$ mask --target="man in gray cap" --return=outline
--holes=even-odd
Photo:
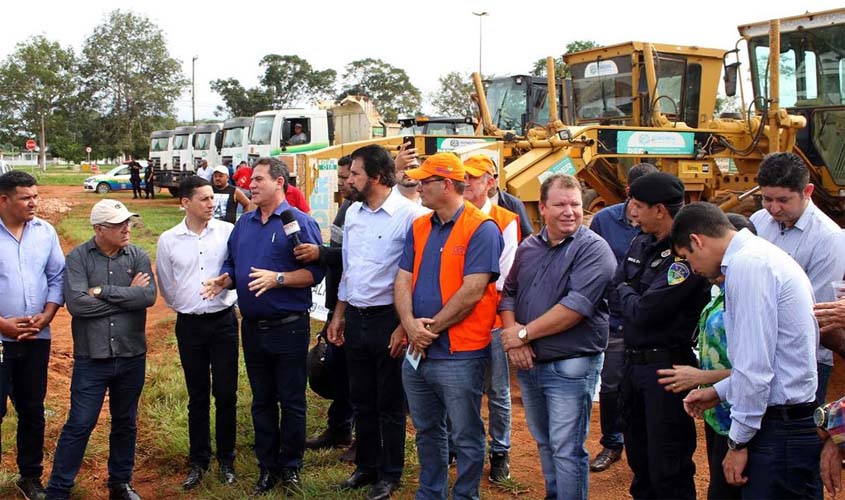
[[[630,491],[633,498],[696,498],[694,479],[695,466],[691,458],[697,444],[693,419],[684,412],[683,399],[687,393],[668,392],[657,380],[657,370],[678,365],[698,365],[693,350],[695,331],[700,312],[710,298],[709,285],[703,278],[692,273],[690,266],[673,255],[669,236],[674,216],[684,206],[684,184],[676,177],[668,173],[656,172],[641,176],[630,185],[630,214],[643,232],[633,240],[609,287],[608,298],[611,314],[622,319],[625,347],[625,366],[620,389],[623,401],[623,413],[628,424],[624,436],[628,461],[634,475]]]
[[[71,314],[74,355],[70,411],[58,442],[47,492],[48,499],[68,499],[79,470],[90,434],[96,424],[105,396],[108,390],[111,421],[110,448],[108,464],[110,499],[140,499],[131,485],[135,454],[137,409],[145,378],[146,339],[145,335],[146,309],[155,303],[156,289],[149,256],[144,250],[130,243],[132,213],[119,201],[103,199],[92,208],[90,221],[95,233],[93,238],[71,250],[66,259],[64,293],[68,310]]]

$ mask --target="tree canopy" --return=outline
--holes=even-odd
[[[566,50],[564,55],[602,46],[596,42],[589,40],[577,40],[571,42],[566,45]],[[564,62],[562,56],[555,58],[555,73],[557,77],[570,77],[571,73],[570,69]],[[530,72],[531,76],[546,76],[546,58],[541,58],[534,63]]]
[[[412,84],[406,72],[379,59],[366,58],[354,61],[346,65],[343,77],[343,85],[339,99],[348,95],[367,95],[373,100],[377,108],[386,121],[395,122],[399,114],[413,114],[419,111],[421,104],[421,91]]]
[[[452,116],[465,116],[473,114],[473,107],[470,98],[470,96],[474,89],[470,75],[458,72],[450,72],[442,75],[438,78],[439,86],[438,90],[431,95],[431,102],[437,113]]]

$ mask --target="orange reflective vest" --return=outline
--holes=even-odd
[[[521,230],[518,219],[518,215],[513,212],[495,204],[491,204],[489,215],[497,224],[502,234],[511,222],[516,221],[517,237],[517,244],[521,239]],[[497,313],[493,328],[502,328],[503,323],[499,314]],[[499,271],[504,272],[504,270]]]
[[[463,211],[456,221],[444,245],[440,250],[441,258],[439,280],[442,302],[445,305],[463,284],[464,266],[466,251],[472,236],[481,223],[490,218],[469,202],[465,202]],[[489,345],[491,338],[491,330],[495,322],[498,298],[494,280],[488,284],[480,301],[476,304],[471,313],[460,322],[447,328],[451,352],[462,352],[482,349]],[[413,287],[416,285],[426,243],[431,232],[432,224],[431,220],[433,213],[415,219],[413,224],[414,248]],[[426,275],[425,279],[434,279]]]

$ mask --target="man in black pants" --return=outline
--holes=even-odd
[[[622,318],[625,348],[625,372],[620,389],[624,399],[623,416],[627,423],[624,438],[628,462],[634,474],[630,492],[633,498],[696,498],[694,481],[695,465],[692,458],[696,445],[696,433],[694,423],[684,410],[682,401],[686,393],[668,393],[657,379],[657,370],[679,364],[698,365],[693,352],[694,335],[700,312],[710,297],[710,285],[702,278],[693,274],[688,264],[673,255],[669,237],[674,216],[684,204],[684,184],[676,177],[661,171],[642,176],[630,185],[630,215],[640,226],[642,233],[633,240],[609,287],[608,300],[611,314]]]
[[[213,218],[214,194],[209,182],[198,176],[189,176],[180,185],[180,202],[185,211],[184,220],[161,235],[158,242],[156,264],[160,290],[167,304],[178,313],[175,330],[189,398],[188,407],[190,449],[189,458],[190,470],[183,486],[187,491],[199,485],[205,472],[209,469],[211,456],[209,405],[211,393],[215,397],[217,455],[221,482],[232,485],[236,478],[233,464],[235,453],[237,384],[238,372],[238,325],[233,305],[237,298],[236,292],[228,290],[211,300],[203,300],[200,294],[203,281],[216,275],[227,255],[227,243],[234,225]]]
[[[130,181],[132,185],[133,193],[133,199],[138,199],[142,197],[141,182],[141,165],[137,161],[130,159],[129,165],[130,173]]]
[[[148,158],[147,166],[144,173],[145,189],[146,199],[155,199],[154,182],[154,175],[153,160]]]
[[[342,258],[343,228],[347,209],[351,205],[349,188],[347,182],[351,160],[349,156],[344,156],[338,160],[337,178],[338,192],[343,199],[331,227],[330,246],[326,246],[303,243],[294,248],[294,253],[298,261],[306,263],[316,262],[326,269],[326,298],[325,307],[329,310],[327,321],[323,330],[319,335],[325,336],[327,328],[332,319],[337,300],[338,288],[343,269]],[[328,343],[326,354],[326,362],[334,387],[334,398],[328,410],[327,430],[306,440],[306,449],[321,449],[353,444],[340,459],[344,461],[354,461],[355,453],[355,445],[352,440],[353,410],[349,394],[349,378],[344,347]]]

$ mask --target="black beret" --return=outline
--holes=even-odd
[[[638,178],[630,185],[630,196],[636,200],[650,204],[678,205],[684,203],[684,185],[680,179],[673,175],[662,172],[654,172]]]

